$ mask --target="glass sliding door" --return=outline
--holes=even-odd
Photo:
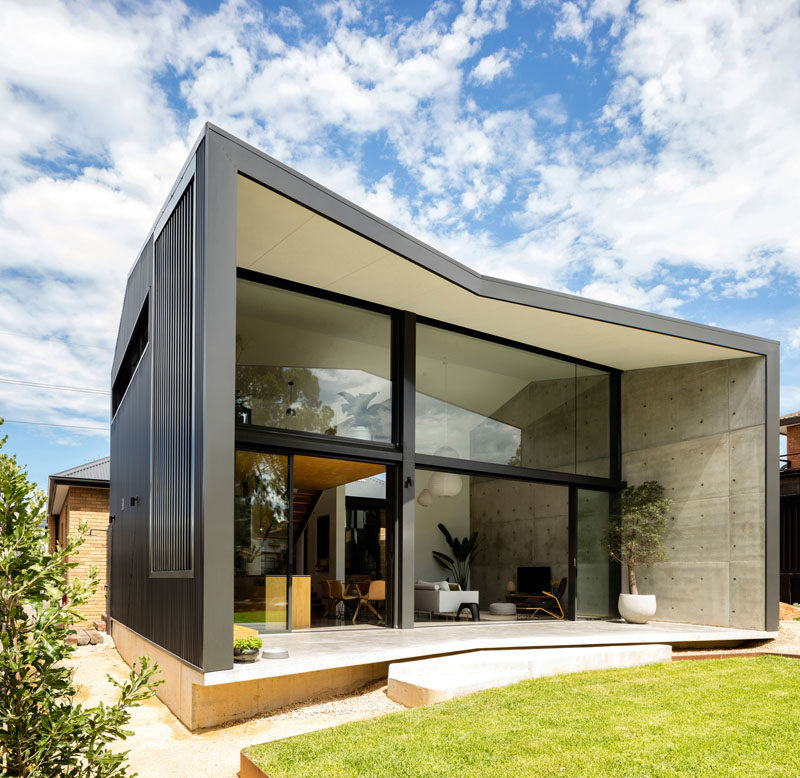
[[[282,631],[287,628],[287,582],[289,555],[289,497],[288,492],[289,460],[287,456],[237,450],[235,464],[234,558],[234,623],[252,628],[261,632]]]
[[[576,595],[575,613],[577,618],[608,618],[616,615],[616,596],[618,589],[619,570],[610,558],[604,544],[605,535],[609,520],[610,502],[612,495],[606,492],[576,489],[576,544],[577,548]]]

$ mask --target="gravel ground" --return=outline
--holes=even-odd
[[[240,750],[247,746],[326,728],[352,721],[371,718],[406,708],[391,701],[387,696],[385,682],[376,682],[353,694],[316,700],[283,708],[262,717],[196,734],[190,733],[158,698],[152,698],[133,710],[129,727],[135,734],[118,745],[118,750],[130,750],[129,761],[132,772],[136,772],[143,778],[231,778],[238,775]],[[107,674],[120,681],[127,677],[129,669],[114,649],[112,639],[106,636],[104,645],[79,647],[68,663],[75,668],[75,682],[78,689],[77,701],[91,706],[100,701],[113,702],[116,698],[115,689],[106,679]]]
[[[315,700],[284,708],[262,717],[196,734],[190,733],[156,697],[133,709],[129,727],[135,734],[118,745],[119,750],[129,750],[130,767],[143,778],[232,778],[238,775],[239,753],[246,746],[335,726],[347,722],[372,718],[405,708],[387,698],[385,682],[378,682],[350,695]],[[107,673],[119,681],[127,677],[129,669],[117,654],[110,637],[106,636],[104,645],[79,647],[69,662],[75,669],[75,682],[78,689],[77,700],[91,706],[100,701],[113,702],[116,697],[113,686],[106,679]],[[732,653],[770,651],[800,655],[800,621],[781,621],[778,638],[745,648],[696,650],[674,652],[685,655],[708,653]]]

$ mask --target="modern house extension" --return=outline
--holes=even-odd
[[[672,500],[664,563],[642,571],[640,588],[658,595],[657,621],[758,631],[778,629],[778,342],[481,276],[212,125],[206,125],[128,276],[112,372],[111,473],[112,552],[110,606],[114,639],[127,660],[148,648],[160,658],[168,681],[162,693],[170,706],[193,729],[237,716],[233,682],[257,677],[232,670],[232,625],[255,628],[267,641],[302,632],[357,648],[367,633],[382,641],[392,628],[423,633],[528,629],[524,622],[437,626],[449,609],[429,606],[431,585],[456,582],[431,552],[450,553],[439,524],[460,539],[478,532],[481,548],[461,592],[482,617],[515,590],[561,585],[564,620],[600,625],[615,618],[622,577],[601,543],[615,495],[625,484],[658,479]],[[204,699],[222,711],[205,718],[196,712]],[[376,585],[354,624],[353,606]],[[274,681],[280,663],[264,660]]]

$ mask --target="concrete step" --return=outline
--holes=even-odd
[[[593,670],[630,667],[671,661],[672,646],[657,644],[509,650],[484,650],[415,661],[389,664],[387,695],[393,700],[409,708],[445,701],[490,688],[495,688],[535,678]]]

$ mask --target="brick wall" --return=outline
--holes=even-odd
[[[77,532],[80,523],[85,520],[91,529],[93,534],[87,536],[84,543],[70,561],[78,561],[78,566],[68,571],[68,581],[86,576],[90,567],[97,568],[99,579],[98,587],[92,597],[80,610],[85,617],[85,625],[97,620],[106,613],[107,553],[107,533],[109,517],[109,490],[105,488],[71,487],[69,491],[60,515],[61,524],[59,538],[63,539]]]
[[[792,470],[800,468],[800,425],[793,425],[786,428],[787,434],[787,440],[786,451],[789,456],[789,466]]]

